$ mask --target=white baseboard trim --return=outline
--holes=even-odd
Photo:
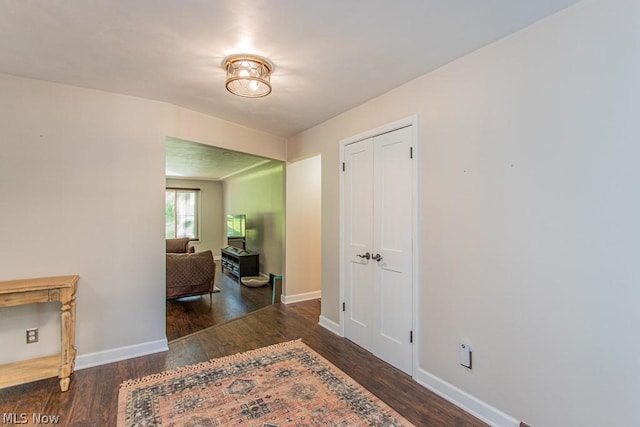
[[[445,399],[486,423],[495,427],[519,427],[520,423],[512,417],[454,386],[422,369],[418,369],[417,375],[415,379],[418,383]]]
[[[281,299],[282,303],[287,304],[317,299],[321,298],[321,291],[316,291],[312,292],[290,295],[282,295]]]
[[[321,315],[320,314],[319,321],[319,325],[332,332],[337,335],[342,337],[342,330],[341,325],[337,323]]]
[[[160,340],[116,348],[77,356],[75,366],[75,370],[79,370],[115,362],[128,359],[147,355],[160,352],[168,351],[168,343],[166,338]]]

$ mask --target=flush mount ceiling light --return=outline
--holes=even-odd
[[[267,95],[271,92],[270,76],[274,69],[273,64],[265,58],[255,55],[242,54],[227,56],[223,61],[223,67],[226,71],[226,87],[229,92],[239,96],[253,98],[263,97]]]

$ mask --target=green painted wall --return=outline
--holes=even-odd
[[[258,167],[226,179],[223,183],[224,204],[225,214],[245,214],[247,218],[247,232],[246,247],[249,251],[259,253],[260,270],[261,274],[282,274],[284,263],[284,163],[277,161],[272,161]]]

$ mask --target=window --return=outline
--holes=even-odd
[[[166,188],[166,193],[165,216],[165,238],[181,238],[185,237],[198,239],[199,227],[199,219],[198,215],[199,207],[199,189]]]

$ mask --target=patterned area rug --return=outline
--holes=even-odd
[[[406,420],[325,359],[301,342],[297,340],[206,362],[196,365],[128,381],[121,385],[118,402],[118,427],[132,426],[189,426],[194,427],[231,426],[264,427],[289,426],[412,426]]]

